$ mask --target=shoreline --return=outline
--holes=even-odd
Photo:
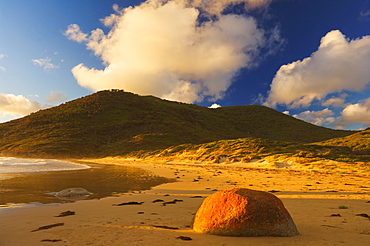
[[[90,196],[86,197],[87,200],[98,199],[115,196],[134,190],[147,190],[157,185],[172,181],[165,178],[157,177],[152,175],[143,169],[127,166],[99,164],[90,162],[84,162],[89,168],[77,170],[45,171],[16,173],[10,176],[6,179],[0,180],[0,209],[8,207],[20,207],[31,206],[54,203],[55,204],[73,202],[74,199],[61,199],[54,196],[57,192],[70,188],[82,187],[92,193]],[[73,165],[78,165],[74,161]]]
[[[251,168],[244,165],[171,163],[125,160],[117,158],[105,158],[94,160],[78,160],[78,163],[89,162],[100,164],[113,164],[139,168],[152,172],[156,175],[168,178],[176,178],[178,182],[162,184],[146,191],[127,193],[118,197],[103,198],[99,200],[85,200],[72,203],[0,210],[0,245],[150,245],[204,245],[205,241],[209,245],[267,245],[271,244],[278,245],[367,245],[370,239],[370,219],[355,215],[370,212],[370,182],[368,176],[358,176],[347,174],[330,174],[324,173]],[[239,237],[241,238],[224,237],[195,233],[189,228],[193,215],[205,197],[218,190],[222,190],[239,187],[271,192],[281,199],[297,225],[300,235],[288,238],[263,237],[259,238]],[[76,215],[64,217],[54,217],[65,211],[74,211]],[[140,205],[113,206],[124,202],[144,202]],[[38,227],[59,224],[57,227],[33,232]],[[152,202],[158,199],[165,201],[182,200],[165,206],[160,202]],[[186,242],[177,238],[182,236],[194,239]],[[339,209],[340,205],[347,209]]]

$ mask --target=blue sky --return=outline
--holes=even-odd
[[[193,103],[208,107],[212,105],[227,106],[257,104],[265,105],[315,124],[339,129],[362,129],[370,126],[370,0],[217,0],[171,0],[167,1],[91,0],[74,1],[26,0],[0,1],[0,123],[23,116],[35,111],[88,95],[102,89],[117,88],[143,95],[148,94],[171,100]]]

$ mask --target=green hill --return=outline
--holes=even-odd
[[[282,141],[300,142],[304,143],[315,142],[349,135],[354,132],[329,129],[313,125],[266,107],[257,105],[228,107],[212,109],[195,105],[162,100],[152,96],[140,96],[119,90],[110,90],[108,91],[101,91],[85,97],[68,102],[59,106],[37,112],[23,118],[0,124],[0,155],[36,157],[54,157],[58,158],[69,157],[100,157],[116,155],[123,155],[133,151],[163,149],[171,146],[189,143],[197,144],[226,139],[233,139],[250,137]]]

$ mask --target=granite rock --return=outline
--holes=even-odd
[[[295,224],[291,216],[284,206],[281,200],[272,194],[265,192],[242,188],[236,188],[228,190],[219,191],[206,198],[201,205],[194,217],[192,224],[192,229],[196,232],[226,236],[244,236],[249,237],[276,236],[287,237],[294,236],[299,234]]]

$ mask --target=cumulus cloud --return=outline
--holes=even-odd
[[[52,63],[51,62],[51,58],[47,57],[46,58],[38,59],[33,59],[32,61],[34,65],[39,66],[43,68],[45,69],[43,70],[56,69],[54,68],[58,68],[60,67],[56,65]]]
[[[102,59],[105,69],[101,70],[93,68],[89,68],[83,64],[79,64],[72,69],[73,74],[80,85],[94,91],[113,88],[122,89],[140,94],[151,94],[162,98],[190,103],[206,99],[215,100],[221,98],[223,94],[230,86],[232,79],[241,68],[249,68],[256,65],[256,60],[262,49],[266,50],[271,39],[278,41],[280,36],[275,33],[273,37],[268,36],[264,30],[258,28],[256,21],[251,17],[232,15],[221,15],[221,10],[229,4],[243,2],[247,3],[246,6],[253,7],[261,6],[270,2],[265,0],[234,1],[196,0],[149,0],[140,5],[120,10],[116,4],[114,7],[115,13],[102,20],[103,24],[113,29],[106,35],[101,29],[92,30],[90,34],[83,33],[78,25],[71,24],[65,34],[69,39],[79,42],[84,42],[89,49]],[[212,14],[217,14],[218,18],[199,23],[200,8]]]
[[[72,24],[70,25],[69,25],[67,30],[66,30],[64,34],[70,39],[80,43],[83,42],[88,41],[88,35],[82,32],[80,28],[77,24]],[[106,24],[107,25],[110,23]]]
[[[13,116],[17,115],[22,116],[38,110],[41,108],[39,103],[34,101],[31,101],[25,97],[21,95],[8,94],[4,94],[0,93],[0,116],[13,115]]]
[[[335,122],[335,118],[333,117],[334,113],[333,111],[327,108],[324,109],[320,111],[306,111],[302,112],[299,114],[293,115],[294,117],[305,121],[313,124],[318,125],[330,124]]]
[[[215,104],[213,104],[208,108],[214,109],[222,107],[218,104],[214,103]]]
[[[51,91],[49,95],[47,96],[46,101],[48,103],[49,103],[53,104],[62,102],[68,100],[68,97],[61,92],[57,91]]]
[[[347,39],[339,30],[335,30],[328,33],[322,38],[318,50],[309,57],[301,61],[297,61],[280,67],[272,82],[267,100],[265,101],[265,105],[274,107],[278,104],[284,104],[292,107],[309,106],[315,100],[324,100],[327,95],[332,93],[341,92],[345,90],[352,91],[361,91],[369,84],[370,80],[370,36],[366,36],[352,40]]]
[[[342,112],[342,116],[341,119],[343,122],[358,123],[370,123],[370,98],[362,102],[361,102],[354,104],[347,105]]]

